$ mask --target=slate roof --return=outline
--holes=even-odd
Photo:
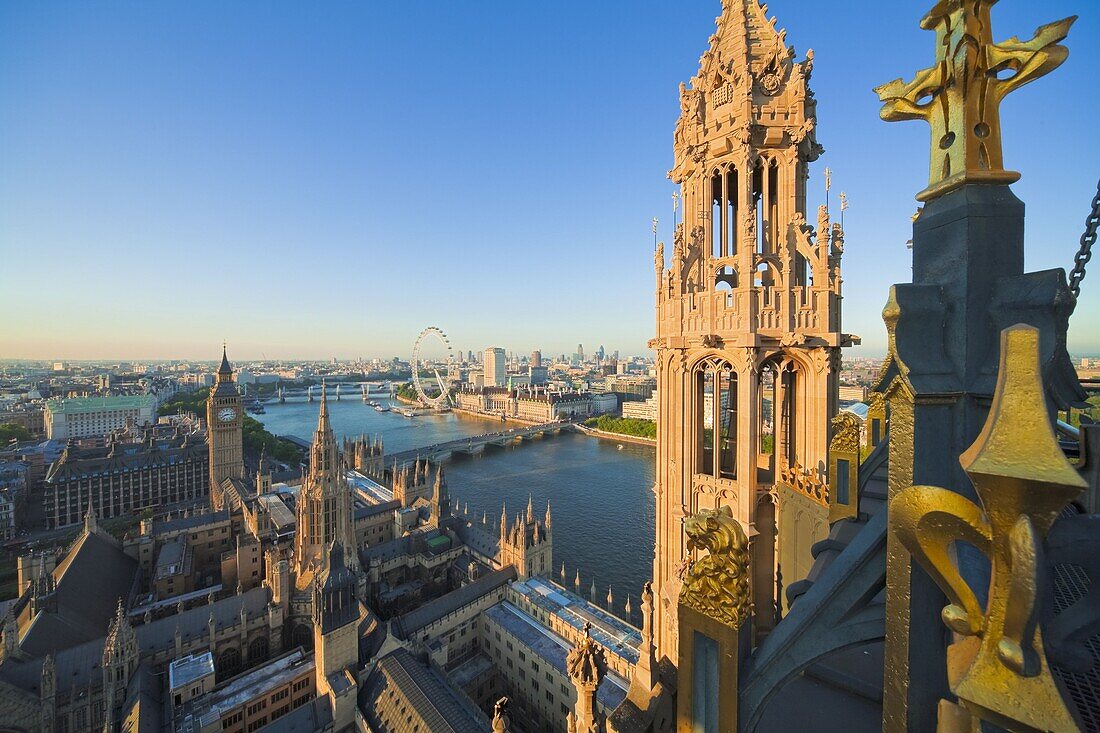
[[[564,675],[568,676],[566,661],[571,645],[567,641],[509,602],[503,601],[484,611],[485,616],[503,628],[526,645],[530,651]],[[614,709],[626,698],[628,683],[608,672],[597,692],[598,701],[608,709]]]
[[[140,655],[145,657],[157,650],[167,649],[173,645],[177,625],[184,640],[206,637],[209,617],[213,614],[218,628],[237,622],[242,607],[246,609],[251,617],[265,610],[269,597],[269,590],[259,586],[242,594],[222,599],[214,603],[186,610],[182,613],[161,618],[134,628]],[[106,623],[98,638],[60,651],[54,655],[58,690],[102,684],[101,664],[107,627]],[[0,679],[37,695],[40,682],[41,668],[44,658],[43,654],[26,661],[9,659],[0,664]]]
[[[509,566],[503,569],[494,571],[472,582],[427,603],[395,619],[393,623],[394,634],[399,638],[407,639],[419,630],[515,580],[517,576],[514,566]]]
[[[127,698],[123,707],[120,733],[139,733],[160,730],[163,723],[163,707],[161,703],[160,685],[159,680],[148,664],[141,664],[129,683]]]
[[[208,449],[204,439],[186,436],[157,440],[151,449],[143,443],[121,444],[111,448],[68,449],[59,460],[51,465],[45,480],[48,485],[119,472],[131,472],[150,467],[159,467],[178,464],[190,461],[200,463],[207,460]]]
[[[198,528],[210,523],[229,520],[230,515],[228,510],[204,513],[161,521],[153,520],[152,535],[157,536],[166,533],[188,530]]]
[[[29,605],[24,612],[28,617],[20,623],[22,633],[19,647],[24,653],[37,657],[84,643],[105,636],[120,599],[127,606],[138,575],[138,561],[125,554],[114,539],[97,533],[82,533],[64,559],[53,572],[56,589],[56,606],[54,610],[39,613],[30,619]]]
[[[388,720],[384,705],[379,705],[385,695],[394,695],[402,698],[423,732],[430,733],[482,733],[490,730],[489,721],[462,694],[455,690],[437,670],[421,664],[405,649],[398,649],[379,660],[374,670],[366,680],[358,698],[359,707],[373,730],[383,733],[411,730],[415,728],[404,720]]]
[[[452,528],[465,545],[484,557],[495,558],[499,552],[499,534],[487,530],[484,526],[466,521],[453,522]]]
[[[384,561],[412,553],[412,536],[403,536],[374,546],[365,548],[360,551],[360,559],[363,567],[368,567],[371,560]]]
[[[359,520],[367,517],[389,512],[389,514],[401,508],[401,502],[396,500],[376,504],[369,504],[357,502],[354,508],[354,519]]]
[[[260,733],[313,733],[324,730],[333,724],[330,698],[326,695],[314,699],[259,729]]]

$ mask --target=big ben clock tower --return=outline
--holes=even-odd
[[[225,478],[242,478],[244,474],[242,439],[243,421],[241,396],[234,382],[232,370],[223,345],[223,357],[217,373],[216,382],[207,400],[207,421],[210,476],[210,501],[214,510],[220,510],[223,505],[221,485]]]

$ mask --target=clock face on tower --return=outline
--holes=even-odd
[[[219,410],[217,415],[219,420],[224,423],[232,422],[236,416],[236,410],[231,407],[224,407]]]

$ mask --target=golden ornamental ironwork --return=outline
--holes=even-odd
[[[780,482],[787,486],[794,491],[819,504],[828,507],[830,500],[830,491],[828,485],[821,480],[815,471],[803,467],[797,462],[780,468]]]
[[[688,550],[705,549],[708,554],[690,564],[685,572],[679,596],[679,603],[721,623],[736,629],[749,619],[751,611],[749,580],[750,562],[747,536],[727,505],[714,510],[704,510],[685,518],[684,524],[688,542]]]
[[[1078,729],[1056,686],[1045,657],[1038,619],[1040,584],[1040,543],[1061,510],[1087,487],[1062,453],[1048,420],[1039,361],[1039,330],[1018,324],[1002,332],[1000,371],[991,411],[979,438],[959,459],[975,487],[982,505],[944,488],[921,485],[905,489],[890,501],[890,530],[944,591],[950,603],[942,611],[943,622],[959,637],[948,649],[948,682],[969,716],[1015,730],[1074,731]],[[984,606],[955,563],[955,546],[962,541],[984,553],[992,563],[987,602]]]
[[[1019,179],[1019,173],[1003,170],[999,104],[1009,93],[1057,68],[1068,57],[1068,49],[1060,44],[1076,19],[1076,15],[1040,27],[1030,41],[1020,41],[1016,36],[1002,43],[993,43],[990,22],[990,7],[998,0],[939,0],[923,19],[919,27],[936,32],[936,64],[920,71],[907,84],[899,78],[874,89],[884,103],[879,116],[886,121],[923,119],[931,125],[932,138],[929,186],[916,197],[925,202],[967,183],[1010,183]]]

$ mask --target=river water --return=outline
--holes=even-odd
[[[484,513],[494,530],[499,526],[502,504],[506,504],[510,517],[526,509],[529,494],[540,517],[549,501],[552,505],[555,579],[559,582],[562,563],[567,567],[565,585],[571,589],[579,568],[582,592],[587,598],[594,580],[599,604],[605,607],[609,584],[612,588],[614,613],[625,617],[624,603],[630,594],[633,623],[640,623],[638,593],[652,571],[655,505],[652,488],[655,479],[654,450],[649,447],[596,439],[573,433],[563,433],[502,450],[491,448],[476,457],[457,456],[444,464],[450,490],[456,509],[468,504],[470,514],[479,521]],[[501,423],[449,413],[408,418],[393,412],[380,413],[356,398],[337,402],[329,400],[331,424],[336,437],[366,435],[383,437],[387,454],[500,430]],[[255,416],[273,433],[311,439],[316,426],[319,403],[289,400],[284,404],[268,403],[265,414]]]

